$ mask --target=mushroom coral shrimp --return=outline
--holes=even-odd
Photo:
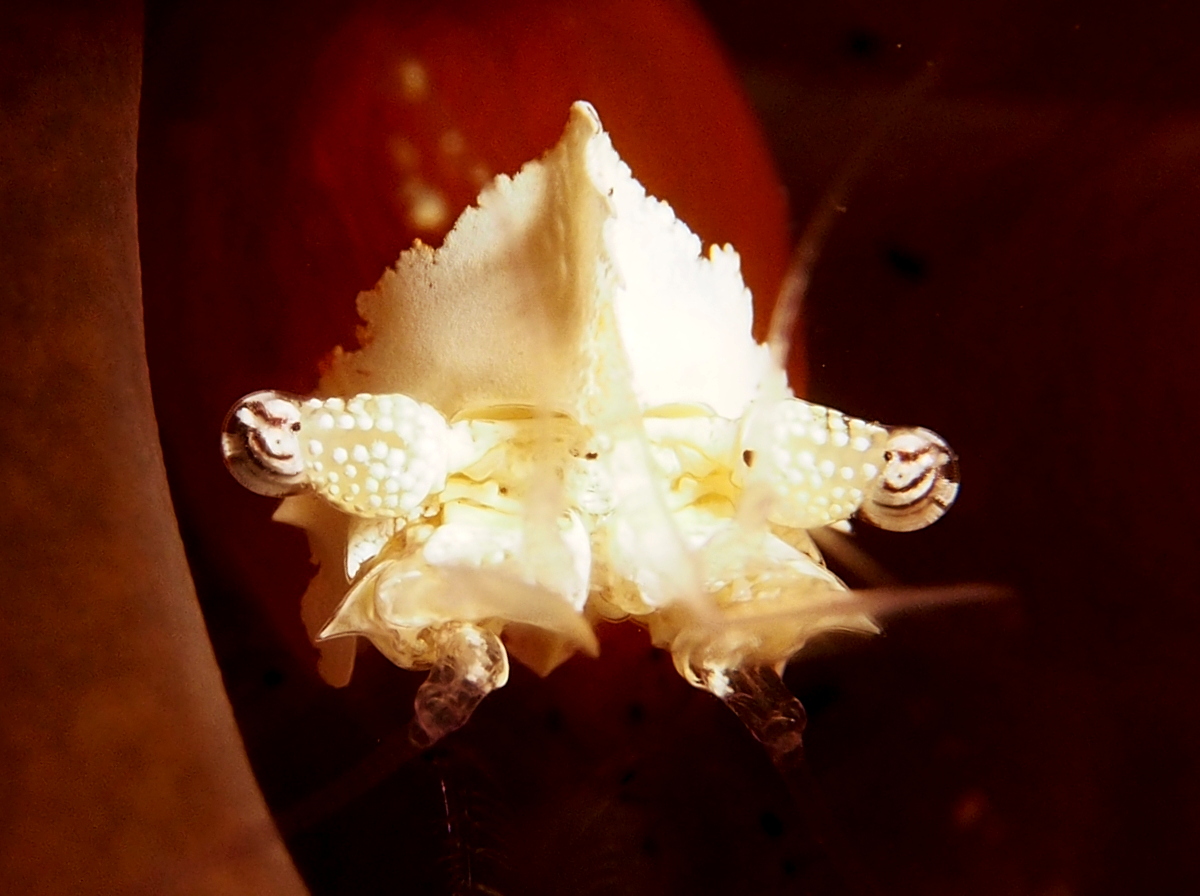
[[[577,102],[558,146],[513,177],[496,177],[436,250],[416,243],[360,302],[360,350],[335,350],[312,398],[256,391],[236,404],[227,417],[222,447],[237,480],[261,494],[286,497],[275,518],[305,529],[319,569],[304,598],[303,614],[311,635],[323,645],[322,673],[332,684],[348,681],[358,634],[403,668],[431,670],[416,699],[417,738],[429,743],[462,725],[484,695],[507,682],[510,655],[544,675],[575,652],[596,652],[595,620],[632,618],[645,626],[687,680],[738,707],[765,706],[782,665],[815,634],[832,629],[875,631],[873,622],[823,562],[807,530],[859,520],[888,529],[915,530],[938,519],[957,494],[957,459],[942,440],[926,429],[882,427],[793,397],[776,351],[751,336],[752,306],[733,247],[703,247],[667,204],[647,195],[617,155],[592,106]]]

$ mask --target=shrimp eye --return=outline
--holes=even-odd
[[[234,404],[224,420],[222,435],[222,449],[226,465],[236,480],[248,489],[262,495],[280,497],[297,493],[308,485],[308,479],[300,448],[300,400],[289,394],[271,391],[259,391],[246,396]]]
[[[942,438],[929,430],[921,428],[896,428],[890,431],[884,456],[885,465],[866,495],[858,514],[861,519],[877,527],[893,531],[912,531],[930,525],[942,516],[956,498],[959,486],[959,471],[957,457]]]

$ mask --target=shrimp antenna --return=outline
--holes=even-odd
[[[792,336],[808,290],[813,270],[837,215],[846,210],[846,203],[851,187],[861,176],[882,140],[892,129],[896,123],[911,112],[915,104],[927,94],[939,77],[940,67],[932,60],[927,62],[922,73],[911,79],[854,152],[840,167],[835,177],[818,202],[798,240],[783,278],[768,328],[767,342],[774,362],[781,369],[786,369]]]

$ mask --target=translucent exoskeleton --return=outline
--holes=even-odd
[[[399,666],[430,671],[416,698],[417,739],[430,743],[463,724],[482,697],[507,681],[510,655],[544,675],[576,651],[596,652],[595,620],[632,618],[645,625],[685,678],[727,702],[775,754],[798,746],[803,711],[779,697],[778,669],[816,633],[833,628],[875,631],[871,618],[824,564],[807,530],[857,521],[901,532],[937,521],[959,488],[956,458],[943,440],[926,429],[882,426],[795,398],[787,385],[780,346],[759,345],[750,334],[751,305],[731,247],[700,252],[699,240],[659,201],[647,196],[617,157],[590,106],[577,103],[560,145],[512,179],[501,177],[460,220],[440,251],[415,246],[358,305],[367,322],[358,353],[336,352],[316,397],[257,391],[236,402],[223,427],[224,458],[238,482],[263,495],[287,497],[277,518],[305,527],[320,567],[305,609],[318,642],[362,634]],[[326,677],[343,681],[350,663],[344,658]]]

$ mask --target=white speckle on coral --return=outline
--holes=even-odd
[[[418,177],[411,177],[402,184],[400,195],[400,203],[406,214],[409,223],[416,231],[427,232],[437,231],[444,227],[449,217],[449,206],[441,191]]]
[[[426,99],[430,90],[429,76],[425,66],[416,58],[407,58],[400,61],[397,67],[397,82],[401,96],[410,103],[417,103]]]

